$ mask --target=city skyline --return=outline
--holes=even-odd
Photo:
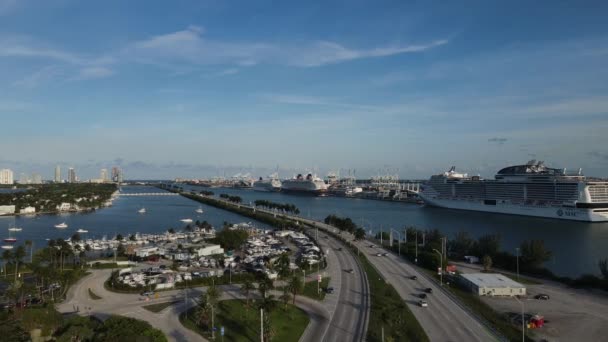
[[[370,177],[389,167],[405,178],[427,178],[454,165],[465,172],[491,177],[500,168],[538,158],[555,167],[582,168],[588,176],[608,177],[607,128],[608,25],[603,17],[606,3],[581,6],[543,2],[520,4],[407,4],[401,1],[387,1],[380,6],[374,3],[272,5],[268,3],[242,4],[186,1],[180,5],[114,1],[101,3],[8,1],[0,5],[0,95],[0,115],[11,129],[3,135],[0,167],[13,169],[18,174],[36,172],[51,180],[54,165],[74,166],[84,178],[97,178],[101,167],[120,163],[131,179],[228,176],[245,171],[264,177],[279,165],[285,176],[316,169],[321,176],[332,170],[356,169],[359,177]]]

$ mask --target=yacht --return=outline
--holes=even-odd
[[[64,229],[68,227],[68,225],[64,222],[59,224],[58,224],[53,227],[60,229]]]
[[[203,207],[200,207],[194,211],[197,213],[202,214],[204,212],[202,208]]]
[[[11,231],[18,232],[22,231],[22,228],[16,227],[12,227],[7,230]]]
[[[88,230],[83,229],[79,229],[78,228],[77,233],[88,233]]]
[[[146,209],[144,208],[142,208],[138,210],[138,213],[142,214],[146,213]]]
[[[589,179],[583,176],[581,168],[574,174],[567,174],[565,169],[549,168],[541,161],[531,160],[526,164],[506,167],[500,170],[493,179],[487,180],[456,171],[455,166],[442,174],[432,176],[419,194],[427,205],[444,208],[541,217],[568,220],[592,222],[608,222],[608,181],[596,179]]]
[[[194,220],[187,218],[189,219],[181,219],[180,221],[184,223],[192,223],[193,221]]]

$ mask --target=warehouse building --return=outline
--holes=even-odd
[[[470,289],[473,292],[479,295],[494,296],[507,296],[511,297],[516,296],[522,296],[526,295],[526,290],[525,286],[501,274],[477,273],[470,273],[468,274],[461,274],[461,278],[466,287]]]

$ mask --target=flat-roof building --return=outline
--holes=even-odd
[[[526,290],[525,286],[501,274],[479,273],[471,273],[467,274],[461,274],[462,281],[471,291],[479,295],[494,296],[521,296],[526,295]]]

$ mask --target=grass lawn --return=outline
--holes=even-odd
[[[385,342],[389,336],[394,341],[429,341],[428,337],[420,325],[411,311],[401,299],[399,295],[391,285],[385,282],[377,271],[369,262],[363,254],[358,256],[367,275],[369,286],[371,305],[369,323],[367,334],[367,341],[382,341],[381,329],[384,328]]]
[[[222,325],[225,330],[224,341],[255,341],[259,340],[260,318],[259,310],[254,307],[246,309],[245,300],[229,300],[220,302],[215,316],[216,334],[216,339],[219,339],[219,332]],[[298,308],[291,305],[284,308],[283,303],[277,302],[277,306],[271,313],[270,320],[275,333],[272,341],[298,341],[309,323],[309,318],[303,311]],[[188,311],[188,319],[185,319],[184,314],[180,315],[180,320],[184,326],[200,334],[209,340],[210,336],[207,328],[203,329],[199,328],[192,319],[195,308]]]
[[[329,284],[330,279],[331,278],[327,277],[322,279],[322,281],[319,286],[320,290],[318,293],[317,288],[317,280],[306,282],[304,288],[301,295],[317,300],[324,300],[326,293],[324,290]]]
[[[94,300],[99,300],[103,298],[97,295],[89,288],[88,291],[90,298]]]
[[[145,309],[152,312],[157,313],[174,304],[178,302],[174,301],[169,301],[171,302],[166,302],[160,303],[144,306],[142,307]]]

